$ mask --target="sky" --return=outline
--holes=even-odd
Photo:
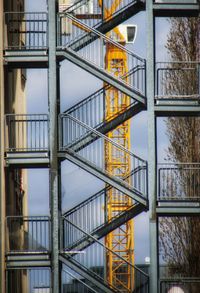
[[[61,101],[61,112],[66,110],[102,86],[102,82],[88,73],[67,61],[61,63],[60,79]],[[104,183],[67,161],[62,163],[61,173],[62,175],[62,201],[63,211],[67,210],[104,187]],[[28,171],[28,183],[29,215],[44,215],[49,213],[49,194],[48,187],[49,177],[47,169],[34,169]],[[27,102],[27,113],[48,113],[48,100],[47,69],[31,69],[27,71],[27,82],[26,86]],[[131,121],[131,147],[133,152],[138,155],[147,160],[147,128],[148,124],[146,111],[135,116]],[[136,263],[144,263],[145,256],[149,256],[149,244],[148,213],[143,213],[135,218],[135,249]],[[136,53],[145,58],[146,54],[146,29],[145,12],[141,12],[125,22],[128,24],[136,24],[138,28],[136,39],[134,44],[128,46],[128,49]],[[166,61],[168,57],[165,47],[166,37],[169,30],[169,25],[165,18],[156,20],[156,61]],[[166,156],[166,152],[168,141],[166,134],[166,126],[163,119],[159,119],[158,128],[158,154],[159,162],[163,161]],[[26,5],[27,11],[46,11],[46,0],[27,0]]]

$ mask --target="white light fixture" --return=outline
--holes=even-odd
[[[123,36],[126,43],[131,43],[133,44],[135,40],[137,33],[137,25],[121,24],[123,25],[119,25],[118,28],[120,32]]]

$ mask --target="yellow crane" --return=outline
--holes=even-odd
[[[106,256],[106,275],[109,282],[121,292],[133,292],[134,284],[134,273],[133,269],[119,258],[110,252],[108,252]],[[106,246],[112,251],[117,253],[133,265],[134,263],[134,224],[133,220],[129,220],[126,224],[115,230],[106,236],[105,241]],[[109,173],[119,177],[126,177],[131,172],[131,166],[130,157],[122,151],[120,152],[113,146],[106,142],[105,143],[105,166]],[[127,55],[125,51],[111,44],[107,44],[106,50],[105,63],[106,68],[116,76],[120,76],[125,75],[128,71]],[[114,88],[106,89],[105,98],[105,118],[107,122],[126,108],[130,105],[130,97],[122,93],[118,90]],[[114,189],[110,189],[106,196],[107,200],[106,211],[108,221],[118,213],[128,209],[132,204],[132,200],[127,196]],[[107,134],[107,136],[130,151],[130,119],[120,125],[115,129]],[[125,45],[125,40],[118,28],[115,28],[112,33],[116,34],[116,38],[121,45]]]
[[[107,252],[106,259],[106,274],[108,282],[118,289],[121,292],[128,293],[133,291],[134,287],[134,273],[133,269],[119,258],[110,252]],[[127,221],[124,225],[110,233],[105,238],[105,244],[110,250],[116,252],[130,263],[134,265],[134,219]],[[119,152],[116,148],[107,142],[105,142],[105,167],[109,174],[113,174],[114,176],[127,177],[131,170],[131,166],[130,157],[126,155],[123,151]],[[128,57],[124,50],[111,44],[106,44],[105,68],[116,76],[122,76],[128,73]],[[105,93],[105,120],[108,121],[127,108],[130,104],[130,99],[131,98],[114,88],[108,88]],[[114,189],[110,189],[107,194],[106,214],[108,221],[112,219],[118,213],[128,209],[132,204],[132,200],[127,196]],[[115,129],[107,134],[107,136],[130,151],[130,119],[120,125]],[[121,2],[120,0],[114,0],[110,8],[104,8],[103,16],[107,19],[110,19],[119,6]],[[125,45],[126,40],[117,27],[106,35],[110,37],[115,36],[115,38],[121,45]],[[101,0],[99,0],[100,8],[102,5]]]

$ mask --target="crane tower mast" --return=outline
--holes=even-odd
[[[132,292],[134,287],[134,273],[129,265],[110,252],[107,252],[106,259],[106,274],[108,281],[120,291],[125,293]],[[133,220],[130,220],[125,224],[107,235],[105,239],[105,243],[108,248],[117,253],[130,263],[134,265],[134,224]],[[105,143],[105,167],[108,172],[116,176],[127,178],[131,170],[131,166],[130,157],[123,152],[119,152],[115,147],[106,142]],[[121,49],[111,44],[106,45],[105,68],[116,76],[125,76],[128,72],[128,65],[127,54]],[[114,88],[110,88],[105,91],[105,120],[108,121],[127,108],[130,104],[130,97],[126,95]],[[112,188],[107,193],[106,215],[108,220],[112,219],[118,213],[128,209],[132,204],[132,200],[127,196]],[[107,134],[108,137],[130,151],[130,119],[120,125],[115,129]],[[125,45],[125,41],[123,36],[116,27],[109,35],[115,36],[116,40],[122,45]],[[111,9],[117,8],[116,0]],[[110,14],[107,10],[105,14]]]

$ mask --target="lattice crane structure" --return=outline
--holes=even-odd
[[[120,255],[130,263],[134,264],[134,223],[132,218],[122,226],[107,235],[105,241],[106,246]],[[134,285],[134,273],[128,265],[116,256],[109,252],[106,254],[106,268],[108,281],[111,283],[122,292],[132,292]],[[105,143],[105,158],[106,170],[115,176],[123,178],[123,177],[127,177],[131,170],[131,166],[130,157],[125,155],[125,153],[117,151],[115,147]],[[114,88],[106,89],[105,96],[105,117],[106,121],[109,121],[111,117],[117,115],[130,105],[130,98],[126,95]],[[109,72],[111,72],[116,76],[120,75],[121,76],[126,75],[128,71],[127,56],[124,51],[109,44],[106,47],[105,65]],[[108,220],[112,219],[115,214],[127,210],[132,204],[132,200],[115,189],[110,189],[107,193],[107,200],[106,211]],[[130,120],[127,120],[112,131],[108,133],[108,137],[128,150],[130,150]],[[125,46],[125,40],[118,28],[115,28],[112,33],[121,44]]]

